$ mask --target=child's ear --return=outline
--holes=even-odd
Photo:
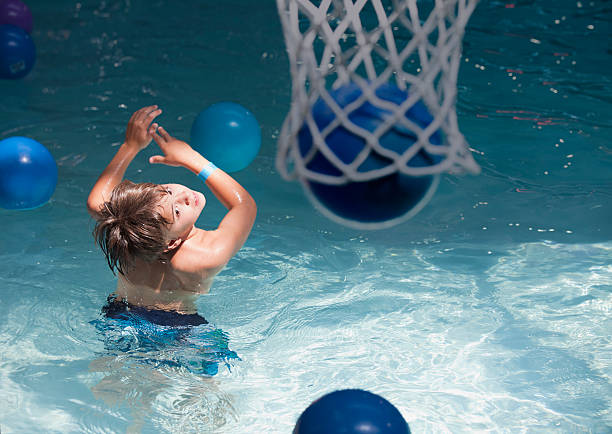
[[[182,239],[180,238],[176,238],[178,239],[170,240],[168,243],[165,253],[169,252],[179,247],[182,242]]]

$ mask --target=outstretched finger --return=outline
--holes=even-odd
[[[156,127],[152,129],[153,125],[149,130],[149,133],[152,137],[155,142],[159,145],[166,144],[166,140],[157,132],[162,128],[156,124],[155,123]]]
[[[145,120],[147,122],[151,122],[155,117],[159,116],[162,112],[162,110],[158,108],[152,111],[151,111],[146,115]],[[152,107],[156,107],[158,106],[154,106]]]
[[[164,139],[166,141],[170,140],[172,138],[168,132],[162,127],[160,126],[158,129],[159,133]]]
[[[148,135],[153,136],[156,132],[156,131],[159,126],[157,123],[152,123],[149,128],[148,131]]]
[[[149,163],[152,164],[158,164],[166,162],[164,157],[159,155],[156,155],[149,158]]]
[[[140,121],[144,119],[147,115],[153,111],[157,110],[158,106],[157,105],[154,105],[150,106],[144,107],[135,112],[132,118],[135,121]]]

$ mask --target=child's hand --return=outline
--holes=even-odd
[[[145,148],[150,144],[152,137],[149,127],[157,126],[157,124],[151,124],[155,117],[156,117],[163,112],[156,104],[152,106],[144,107],[134,113],[128,123],[126,134],[126,144],[134,147],[139,151]]]
[[[149,162],[152,164],[157,164],[159,163],[171,166],[184,166],[197,154],[190,145],[183,141],[172,137],[164,128],[153,123],[149,129],[149,133],[153,138],[165,155],[163,156],[158,155],[150,157]]]

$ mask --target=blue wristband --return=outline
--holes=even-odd
[[[197,176],[203,180],[205,182],[207,179],[217,168],[213,163],[209,161]]]

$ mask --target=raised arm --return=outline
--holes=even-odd
[[[94,185],[89,195],[87,202],[87,207],[89,212],[94,218],[98,218],[98,213],[105,201],[110,199],[111,193],[115,186],[121,182],[127,168],[134,158],[140,151],[148,146],[152,139],[152,137],[149,131],[149,126],[157,126],[151,123],[162,111],[155,105],[141,108],[133,114],[128,124],[126,132],[126,140],[119,148],[112,160],[104,170]]]
[[[208,187],[224,206],[229,210],[216,230],[209,234],[208,241],[220,264],[228,262],[246,241],[254,223],[257,211],[255,201],[247,191],[229,175],[217,167],[208,177],[205,182]],[[159,163],[174,166],[182,166],[197,175],[209,164],[208,160],[186,143],[173,137],[161,127],[152,124],[150,133],[163,152],[165,156],[152,156],[149,161],[154,164]]]

